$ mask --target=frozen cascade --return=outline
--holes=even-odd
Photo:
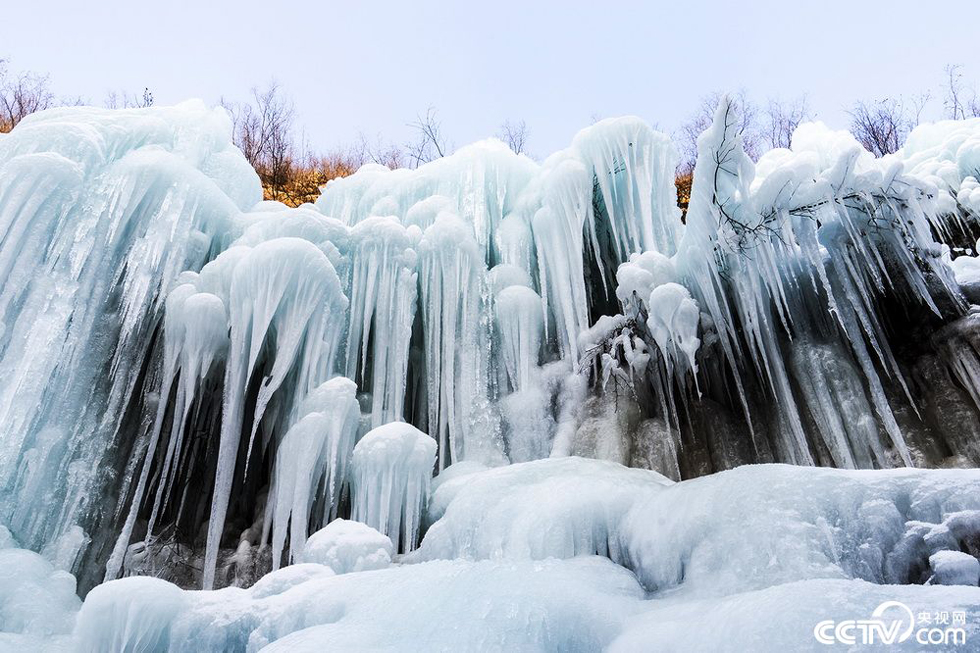
[[[601,121],[540,164],[491,139],[410,171],[371,166],[328,184],[316,204],[294,208],[262,201],[258,179],[233,146],[226,114],[191,102],[177,107],[114,112],[80,107],[32,115],[0,143],[0,517],[26,546],[81,574],[83,594],[98,579],[149,569],[126,561],[161,550],[204,569],[203,585],[253,582],[252,574],[300,557],[309,531],[348,514],[371,521],[406,550],[413,548],[431,473],[462,463],[490,466],[577,454],[648,467],[678,480],[759,461],[851,467],[958,466],[980,463],[980,451],[965,428],[980,410],[977,320],[963,299],[980,299],[975,243],[980,165],[980,121],[923,124],[897,155],[876,160],[850,137],[816,123],[799,126],[790,149],[769,151],[754,165],[742,151],[730,104],[722,103],[713,126],[702,136],[689,211],[682,222],[673,181],[676,152],[669,139],[634,117]],[[406,451],[397,464],[362,453],[402,439],[364,436],[357,456],[356,431],[375,427],[404,435]]]
[[[110,112],[87,108],[59,109],[32,115],[0,140],[0,321],[0,516],[24,545],[38,550],[65,535],[77,544],[66,564],[78,567],[86,554],[97,552],[114,538],[114,513],[105,499],[125,490],[133,476],[126,457],[140,447],[133,413],[153,390],[151,345],[167,292],[182,270],[199,269],[211,254],[226,246],[234,215],[260,198],[257,177],[230,142],[230,122],[225,113],[192,101],[178,107]]]
[[[391,538],[400,551],[409,551],[415,548],[422,516],[427,505],[431,478],[436,456],[436,443],[432,438],[409,424],[393,422],[374,429],[365,435],[354,448],[351,467],[352,518],[374,528]]]
[[[489,376],[479,372],[490,364],[484,346],[489,340],[484,318],[485,267],[470,225],[451,212],[440,212],[425,231],[420,244],[422,313],[425,344],[426,389],[428,404],[427,423],[429,431],[439,444],[439,469],[444,468],[464,456],[499,459],[492,423],[488,426]]]
[[[403,228],[395,218],[372,217],[356,224],[350,232],[352,261],[350,287],[351,306],[347,345],[347,377],[362,381],[361,388],[371,393],[371,426],[375,427],[387,422],[403,419],[409,346],[416,305],[416,266],[417,256],[413,247],[421,235],[417,227]],[[367,370],[369,360],[373,365]]]
[[[307,520],[318,498],[318,490],[322,488],[319,524],[325,524],[337,514],[337,508],[349,461],[353,452],[360,414],[356,397],[356,385],[346,377],[336,377],[318,387],[303,400],[299,412],[300,417],[285,434],[276,452],[273,485],[270,494],[271,509],[267,507],[264,534],[272,527],[272,570],[279,568],[288,526],[290,544],[289,561],[303,557],[308,533]]]

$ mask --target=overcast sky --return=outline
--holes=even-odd
[[[325,151],[350,141],[361,131],[400,143],[409,138],[408,122],[430,105],[437,107],[445,131],[458,146],[494,134],[505,119],[525,120],[530,130],[529,149],[540,157],[567,145],[576,131],[596,118],[635,113],[666,131],[674,130],[710,91],[743,89],[760,104],[771,96],[789,100],[805,93],[816,116],[833,125],[846,126],[845,108],[857,100],[932,92],[928,116],[939,116],[944,64],[960,63],[969,82],[980,83],[980,3],[927,1],[699,2],[514,2],[510,0],[439,2],[404,0],[400,2],[285,0],[281,2],[181,0],[39,0],[6,4],[0,15],[0,58],[10,59],[10,68],[48,73],[56,93],[102,103],[108,91],[153,92],[157,105],[193,97],[245,99],[251,87],[276,79],[292,98],[310,143]]]

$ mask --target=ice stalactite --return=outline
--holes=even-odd
[[[410,424],[393,422],[374,429],[364,436],[355,446],[351,467],[352,518],[376,529],[389,537],[401,551],[411,551],[416,547],[421,519],[428,501],[430,482],[436,457],[436,441]]]
[[[439,444],[439,469],[448,466],[464,455],[467,445],[477,452],[493,446],[494,434],[479,429],[481,422],[479,413],[487,408],[489,387],[487,378],[479,374],[481,367],[487,364],[482,346],[487,340],[483,318],[483,295],[486,278],[482,254],[469,225],[453,213],[442,211],[425,231],[420,244],[421,302],[424,335],[428,409],[428,431]]]
[[[540,360],[540,352],[543,340],[543,314],[541,297],[533,290],[525,285],[510,285],[497,293],[494,300],[496,321],[501,343],[501,363],[505,371],[507,385],[513,392],[518,392],[529,387]]]
[[[260,354],[269,347],[273,366],[264,377],[258,391],[252,423],[246,425],[245,433],[250,433],[246,454],[246,471],[257,431],[270,401],[288,375],[294,375],[293,395],[284,401],[284,413],[290,414],[295,403],[330,375],[337,352],[341,330],[340,318],[348,305],[335,270],[321,250],[308,241],[295,238],[279,238],[256,246],[235,266],[230,291],[230,320],[231,346],[225,376],[225,398],[208,537],[204,584],[209,588],[213,583],[217,554],[236,467],[245,410],[246,389],[255,373]]]
[[[179,465],[182,460],[183,441],[189,415],[199,388],[203,385],[213,366],[227,355],[228,341],[228,318],[224,302],[214,294],[199,291],[189,282],[174,289],[167,298],[164,325],[163,383],[144,462],[134,493],[128,515],[106,567],[106,577],[110,579],[118,576],[147,488],[154,455],[157,451],[167,412],[172,386],[176,383],[172,424],[162,465],[157,471],[158,481],[146,533],[152,533],[159,511],[172,492]]]
[[[270,527],[272,532],[272,569],[279,569],[288,529],[289,537],[289,562],[302,557],[308,534],[308,520],[317,503],[319,508],[315,514],[316,523],[325,524],[336,515],[342,488],[347,476],[347,467],[353,451],[360,414],[356,397],[356,385],[345,377],[336,377],[318,387],[304,399],[298,412],[298,419],[284,435],[276,451],[273,483],[265,516],[262,541],[266,541]]]
[[[538,273],[546,314],[553,316],[561,356],[577,360],[579,356],[577,345],[578,334],[588,328],[588,300],[584,275],[585,230],[592,222],[592,181],[584,165],[574,159],[558,159],[550,168],[546,161],[541,190],[542,206],[536,210],[531,221],[537,253]]]
[[[653,130],[643,121],[633,116],[600,121],[590,129],[581,131],[573,140],[571,149],[593,175],[602,204],[604,225],[611,232],[617,262],[626,261],[632,252],[657,251],[669,255],[674,253],[682,227],[673,187],[678,155],[668,136]],[[598,258],[598,216],[593,215],[593,220],[588,226],[589,236]]]
[[[500,399],[501,418],[508,446],[508,457],[512,462],[537,459],[548,455],[555,425],[551,408],[554,382],[549,383],[545,371],[540,368],[542,348],[544,341],[543,306],[541,297],[529,287],[530,279],[503,263],[493,269],[492,276],[496,290],[494,300],[495,330],[498,345],[499,389],[504,396]]]
[[[351,231],[351,268],[350,291],[351,305],[347,341],[347,377],[361,381],[361,389],[371,393],[371,426],[375,427],[387,422],[403,419],[409,346],[416,307],[416,274],[417,256],[414,247],[421,235],[417,227],[404,228],[395,218],[371,217],[355,225]]]

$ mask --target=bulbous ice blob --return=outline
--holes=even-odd
[[[695,358],[701,341],[697,336],[700,312],[697,303],[692,299],[689,290],[675,283],[666,283],[653,289],[647,302],[649,313],[647,325],[650,332],[664,356],[672,358],[675,348],[683,355],[691,369],[696,373],[697,369]]]
[[[326,565],[339,574],[386,568],[390,565],[394,549],[391,539],[375,529],[360,522],[341,519],[337,519],[310,536],[303,549],[302,561]]]
[[[358,442],[354,450],[351,469],[352,519],[366,524],[390,537],[402,551],[409,551],[415,548],[422,516],[427,502],[436,452],[436,441],[410,424],[399,422],[393,422],[373,429]]]

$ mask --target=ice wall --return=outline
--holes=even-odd
[[[134,473],[129,458],[142,448],[140,411],[153,402],[159,387],[158,352],[152,347],[167,292],[176,285],[180,271],[197,269],[226,246],[234,217],[261,198],[256,176],[230,142],[230,123],[225,113],[194,101],[171,109],[110,111],[82,108],[52,110],[26,118],[15,132],[0,137],[0,386],[0,518],[26,547],[45,551],[64,568],[78,567],[85,551],[102,548],[114,529],[114,501]]]
[[[634,117],[602,121],[582,131],[567,148],[538,163],[491,139],[415,169],[390,170],[373,164],[327,185],[316,204],[293,208],[260,200],[259,181],[231,143],[228,116],[195,103],[147,110],[66,109],[38,114],[0,140],[0,430],[0,517],[24,544],[81,573],[81,587],[174,559],[193,561],[187,583],[248,585],[263,570],[300,558],[306,537],[338,516],[363,515],[405,551],[412,549],[428,476],[458,462],[486,466],[575,454],[650,468],[676,480],[759,461],[859,468],[980,464],[980,452],[963,425],[977,422],[979,373],[976,318],[967,308],[975,260],[961,244],[979,220],[975,199],[980,121],[945,123],[918,128],[900,154],[876,160],[849,136],[816,123],[799,127],[790,150],[773,150],[754,163],[743,153],[732,107],[724,101],[700,143],[690,206],[682,220],[673,183],[677,155],[670,139]],[[395,422],[410,424],[422,454],[356,459],[355,445],[363,433]]]

